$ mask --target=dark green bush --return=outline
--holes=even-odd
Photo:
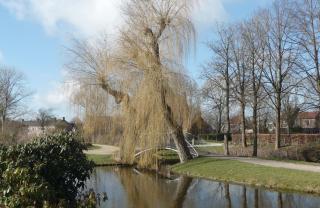
[[[89,177],[94,167],[93,163],[87,160],[83,151],[87,147],[80,142],[76,134],[68,133],[59,133],[61,134],[50,135],[40,138],[29,144],[6,147],[0,147],[0,204],[10,207],[25,207],[29,206],[40,207],[61,203],[70,205],[75,204],[77,195],[79,189],[84,187],[86,181]]]
[[[205,140],[220,141],[224,141],[224,135],[228,133],[213,133],[211,134],[203,134],[199,135],[199,137]],[[226,136],[228,136],[228,140],[231,141],[232,139],[232,135],[230,134],[228,135]]]

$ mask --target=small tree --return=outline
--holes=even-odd
[[[39,123],[43,132],[45,131],[45,128],[53,118],[52,109],[39,109],[37,115],[37,120]]]
[[[31,94],[26,88],[25,78],[23,74],[19,72],[14,69],[4,66],[0,66],[0,109],[1,129],[2,133],[5,129],[5,123],[8,118],[15,118],[25,113],[25,108],[24,110],[23,102],[26,98],[30,96]]]

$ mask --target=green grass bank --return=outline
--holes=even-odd
[[[96,166],[106,166],[117,165],[117,162],[114,160],[112,155],[98,155],[88,154],[86,155],[88,159],[88,160],[93,161]]]
[[[300,192],[316,194],[320,194],[320,174],[316,173],[282,168],[276,168],[252,164],[242,162],[233,160],[210,158],[198,158],[184,164],[179,164],[172,166],[172,171],[176,173],[190,176],[222,181],[230,182],[274,189],[286,191]]]

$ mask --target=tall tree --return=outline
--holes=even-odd
[[[249,79],[248,68],[246,63],[247,59],[245,52],[245,43],[243,37],[243,33],[242,28],[240,23],[240,26],[236,25],[232,26],[233,32],[231,48],[232,52],[232,62],[231,66],[234,74],[233,79],[231,79],[233,87],[232,86],[233,95],[240,105],[241,119],[241,130],[242,146],[245,147],[247,146],[245,130],[246,126],[246,118],[245,114],[247,101],[247,96]]]
[[[231,133],[230,120],[230,104],[231,90],[232,70],[231,66],[232,60],[232,44],[233,36],[232,31],[229,27],[221,25],[217,30],[217,40],[213,42],[208,42],[207,47],[209,48],[213,55],[211,59],[203,68],[203,74],[205,75],[206,79],[210,79],[211,81],[216,82],[220,89],[224,92],[225,102],[225,112],[226,120],[224,144],[224,154],[229,156],[229,152],[228,141]]]
[[[297,45],[292,41],[293,29],[293,25],[292,18],[290,17],[287,0],[283,1],[275,1],[270,10],[267,20],[269,23],[268,29],[269,27],[267,42],[267,49],[268,53],[266,58],[267,62],[267,65],[264,69],[264,88],[276,113],[276,128],[275,132],[276,136],[275,149],[279,149],[281,140],[281,121],[282,99],[285,96],[290,93],[297,83],[292,83],[291,78],[294,74],[297,67],[297,63],[299,55]]]
[[[252,108],[253,137],[253,156],[257,156],[258,138],[258,119],[259,104],[263,98],[262,82],[263,72],[265,67],[266,45],[267,36],[266,36],[268,29],[265,20],[265,16],[267,15],[265,10],[260,10],[249,20],[245,22],[242,28],[242,36],[245,47],[246,66],[248,71],[249,81],[249,97]]]
[[[320,1],[316,0],[297,0],[292,4],[291,11],[291,16],[295,23],[294,27],[296,34],[294,39],[301,48],[303,52],[304,64],[303,70],[306,75],[309,85],[304,89],[308,92],[302,96],[308,97],[308,105],[314,108],[320,109],[320,62],[319,55],[320,33]]]
[[[183,134],[182,124],[177,121],[177,114],[175,110],[179,98],[184,97],[182,90],[175,88],[175,75],[180,73],[183,68],[183,57],[187,54],[190,44],[194,41],[195,31],[191,19],[191,11],[193,4],[191,0],[129,0],[123,8],[124,24],[120,30],[119,38],[115,47],[111,49],[110,45],[96,45],[92,47],[88,43],[72,50],[76,57],[75,65],[71,66],[72,71],[81,74],[88,80],[101,87],[108,95],[112,96],[117,104],[122,104],[126,120],[123,141],[121,145],[122,153],[121,158],[126,162],[132,162],[136,146],[143,148],[155,148],[169,137],[172,138],[177,148],[180,161],[184,162],[192,158]],[[140,158],[140,164],[150,164],[150,155]]]

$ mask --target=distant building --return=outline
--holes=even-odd
[[[299,112],[294,124],[295,125],[290,128],[298,128],[298,133],[319,133],[320,123],[320,112]],[[287,133],[289,131],[288,126],[286,121],[282,120],[281,123],[281,130],[283,133]],[[268,125],[268,128],[269,132],[273,132],[275,131],[275,127],[274,123],[270,122]]]
[[[41,134],[48,133],[56,131],[66,131],[70,132],[71,131],[75,131],[75,124],[73,123],[67,122],[65,119],[65,117],[61,118],[63,119],[58,119],[54,118],[48,121],[43,126],[39,120],[35,120],[27,121],[22,120],[22,124],[26,129],[27,135],[30,136],[40,136]]]
[[[235,116],[234,116],[230,118],[230,125],[231,133],[239,133],[241,130],[241,116],[239,115]]]
[[[298,116],[295,123],[296,125],[304,129],[312,129],[319,128],[320,126],[320,112],[300,112],[298,115]]]

